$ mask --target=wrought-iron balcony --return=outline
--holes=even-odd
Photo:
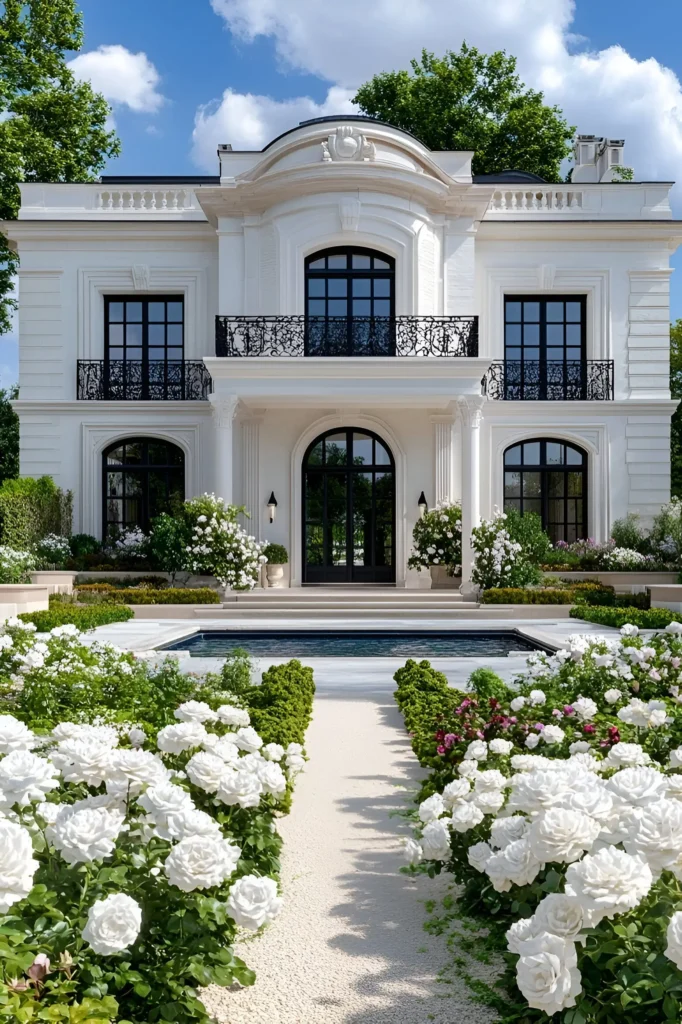
[[[167,401],[207,400],[211,387],[211,376],[202,361],[78,360],[77,371],[77,399],[82,400],[117,401],[138,401],[142,400]]]
[[[383,317],[310,317],[303,315],[283,316],[216,316],[216,357],[384,357],[399,356],[476,357],[478,353],[478,316],[420,316],[402,315]]]
[[[612,360],[538,361],[505,361],[493,363],[483,380],[484,390],[488,398],[498,400],[577,401],[581,400],[596,401],[612,400],[614,396],[614,365]]]

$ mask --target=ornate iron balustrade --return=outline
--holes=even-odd
[[[590,400],[599,401],[612,400],[614,396],[614,365],[612,360],[553,361],[541,362],[527,361],[506,361],[493,363],[483,380],[484,390],[488,398],[499,400],[523,400],[566,401]]]
[[[202,361],[197,361],[79,360],[77,367],[77,399],[82,400],[105,400],[122,401],[157,400],[161,401],[206,400],[212,385],[210,374]]]
[[[401,356],[476,357],[478,353],[478,316],[416,316],[404,315],[385,317],[310,317],[303,315],[283,316],[216,316],[216,355],[223,357],[346,357]]]

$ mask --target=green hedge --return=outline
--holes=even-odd
[[[312,713],[313,699],[315,691],[312,668],[303,665],[296,659],[285,664],[273,666],[263,673],[261,685],[253,688],[246,696],[253,726],[266,743],[274,742],[286,746],[292,742],[302,744]]]
[[[645,629],[661,629],[674,621],[682,621],[682,613],[672,612],[666,609],[653,608],[648,610],[629,608],[590,607],[583,605],[577,605],[570,609],[571,617],[598,624],[619,628],[626,624],[632,624]]]
[[[118,621],[126,621],[134,616],[132,609],[123,605],[113,605],[81,606],[66,603],[52,605],[49,610],[20,614],[19,618],[26,622],[33,622],[40,632],[47,632],[57,626],[71,623],[77,626],[80,630],[87,630]]]
[[[482,592],[481,603],[485,604],[552,605],[564,605],[574,603],[575,599],[574,591],[568,589],[552,588],[531,589],[511,588],[491,588]]]
[[[50,533],[70,536],[72,520],[72,493],[62,491],[48,475],[37,479],[28,477],[6,480],[0,486],[0,543],[18,550],[29,550],[36,546],[41,539]]]
[[[144,605],[213,604],[221,604],[221,597],[216,591],[209,588],[183,588],[145,589],[130,588],[111,590],[112,598],[125,604]]]

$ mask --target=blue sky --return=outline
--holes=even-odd
[[[647,5],[627,0],[429,0],[408,4],[395,0],[175,0],[82,0],[86,44],[73,64],[75,73],[92,81],[112,102],[114,119],[123,144],[123,154],[106,169],[111,172],[152,174],[216,173],[215,145],[231,141],[236,148],[256,148],[305,117],[350,110],[354,89],[374,72],[403,66],[424,47],[432,50],[457,49],[463,39],[487,51],[504,48],[518,57],[522,78],[561,106],[580,131],[626,138],[625,158],[641,179],[682,179],[682,53],[678,44],[682,27],[682,6],[678,0],[651,0]],[[0,338],[0,379],[4,385],[16,378],[16,337]],[[673,280],[673,316],[682,316],[682,282]],[[682,218],[682,184],[674,193],[675,215]],[[682,254],[674,260],[682,275]]]

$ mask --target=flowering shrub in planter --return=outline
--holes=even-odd
[[[257,584],[261,564],[266,560],[262,552],[262,546],[239,526],[237,518],[244,509],[229,505],[213,495],[204,495],[185,504],[185,515],[190,523],[192,532],[191,540],[187,548],[187,568],[193,573],[214,576],[223,586],[236,590],[250,590]]]
[[[64,568],[71,557],[71,546],[68,538],[53,533],[43,537],[36,548],[36,558],[39,567],[45,569],[53,567],[59,569]]]
[[[441,690],[441,681],[427,663],[410,663],[398,673],[398,698],[422,763],[439,765],[424,789],[418,811],[419,836],[405,845],[411,869],[436,873],[446,867],[464,887],[460,906],[489,929],[488,946],[505,951],[508,969],[486,997],[504,1013],[505,1022],[551,1019],[573,1024],[678,1020],[682,1011],[682,832],[682,625],[674,623],[664,632],[643,640],[635,626],[625,627],[619,639],[572,636],[568,648],[553,655],[532,654],[514,692],[499,682],[495,697],[457,694],[447,699],[429,746],[425,733],[430,697]]]
[[[312,674],[296,664],[277,666],[280,675],[263,687],[280,693],[278,712],[298,739],[285,746],[259,736],[250,718],[249,701],[261,688],[244,685],[242,695],[224,693],[219,676],[199,686],[170,662],[158,669],[109,646],[84,643],[77,631],[64,626],[41,638],[15,620],[0,637],[0,674],[10,679],[9,714],[0,715],[0,899],[0,951],[4,963],[0,994],[0,1020],[124,1021],[137,1024],[149,1021],[209,1022],[198,992],[200,985],[252,984],[255,976],[231,949],[238,928],[254,931],[276,918],[281,906],[277,883],[281,841],[273,822],[304,759],[301,743],[312,703]],[[154,690],[168,696],[195,687],[192,697],[150,710],[144,705]],[[297,703],[282,697],[286,676],[301,681]],[[41,689],[49,698],[48,679],[57,693],[46,708],[40,705]],[[140,725],[135,713],[137,701],[147,720]]]
[[[425,511],[423,516],[416,522],[413,531],[413,552],[408,560],[408,568],[420,571],[433,565],[445,565],[451,575],[458,575],[461,571],[461,503],[441,501],[432,509]]]
[[[30,581],[29,573],[36,568],[36,557],[30,552],[17,550],[0,544],[0,584],[17,584]]]
[[[472,546],[474,553],[472,576],[472,582],[482,589],[505,587],[519,587],[538,582],[540,578],[540,571],[526,558],[521,544],[512,540],[506,528],[507,515],[496,508],[492,520],[482,520],[480,525],[472,530]]]

